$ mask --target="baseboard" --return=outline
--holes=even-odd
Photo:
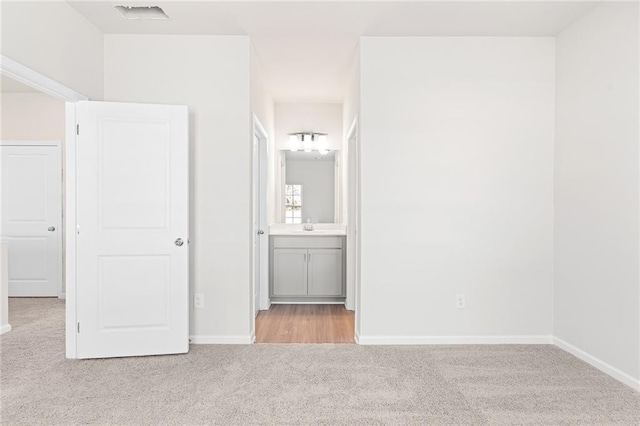
[[[504,336],[499,335],[491,336],[376,336],[362,336],[357,334],[356,337],[359,344],[364,345],[458,345],[481,344],[553,344],[552,336],[542,335]]]
[[[190,343],[193,344],[252,344],[254,339],[253,335],[226,335],[222,336],[206,335],[191,335],[190,338]]]
[[[355,334],[354,339],[355,337],[355,343],[358,344],[362,344],[361,342],[360,335],[358,331],[356,331]]]
[[[12,330],[12,328],[10,324],[5,324],[7,325],[0,326],[0,335],[1,335],[8,332]]]
[[[323,301],[316,301],[294,300],[278,300],[270,302],[273,305],[287,304],[306,305],[344,305],[344,301],[329,301],[331,300]]]
[[[596,368],[637,391],[640,391],[640,380],[636,379],[594,356],[578,348],[563,340],[553,336],[553,343],[560,348],[591,365]]]
[[[66,299],[66,292],[64,293],[60,293],[58,297],[59,299],[64,300]]]

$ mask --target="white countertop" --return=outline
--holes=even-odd
[[[307,231],[303,230],[303,225],[299,224],[294,225],[288,224],[272,224],[269,228],[269,234],[275,236],[346,236],[346,226],[341,224],[314,224],[314,231]]]

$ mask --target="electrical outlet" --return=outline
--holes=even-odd
[[[204,294],[200,293],[196,293],[195,295],[194,293],[194,308],[198,309],[200,308],[204,308]]]
[[[464,309],[466,306],[466,298],[464,293],[460,293],[456,294],[456,308],[459,309]]]

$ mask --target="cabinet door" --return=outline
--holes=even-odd
[[[307,260],[308,274],[308,295],[313,296],[342,296],[343,292],[342,273],[342,249],[308,249],[309,256]]]
[[[307,295],[307,249],[274,249],[274,271],[273,296],[303,296]]]

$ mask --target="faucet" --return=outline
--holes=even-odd
[[[304,222],[303,229],[305,231],[312,231],[314,230],[314,226],[310,219],[309,218],[305,224]]]

